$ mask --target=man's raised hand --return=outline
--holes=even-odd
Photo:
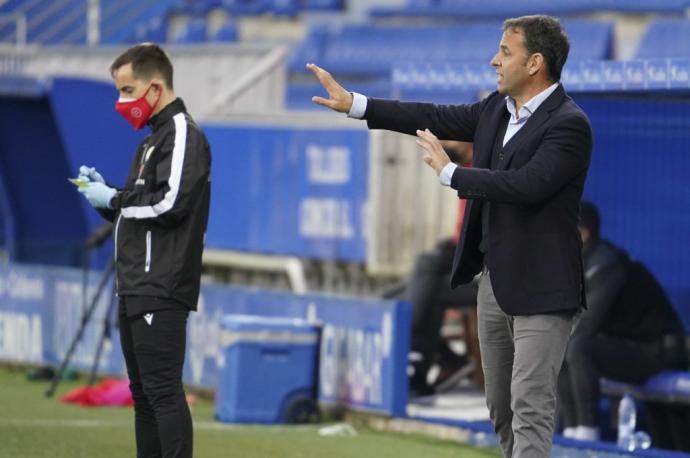
[[[330,108],[335,111],[345,113],[349,113],[353,102],[353,97],[351,93],[347,91],[326,71],[313,63],[309,63],[306,67],[313,73],[327,92],[329,97],[325,98],[317,96],[312,97],[312,101],[317,104]]]
[[[443,169],[450,161],[450,160],[438,138],[428,129],[422,130],[416,130],[417,138],[416,143],[426,151],[423,157],[424,162],[428,164],[439,176]]]

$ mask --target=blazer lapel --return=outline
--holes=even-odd
[[[551,111],[559,106],[565,96],[565,91],[560,83],[555,91],[545,100],[529,118],[526,123],[506,144],[504,148],[504,159],[497,168],[499,170],[507,169],[515,152],[523,141],[531,135],[531,133],[548,119]]]

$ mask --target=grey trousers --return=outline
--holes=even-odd
[[[484,270],[479,281],[478,302],[479,338],[485,382],[486,397],[491,419],[505,458],[545,458],[550,456],[555,418],[557,382],[573,323],[572,313],[544,314],[524,316],[509,316],[499,308],[491,284],[489,271]]]

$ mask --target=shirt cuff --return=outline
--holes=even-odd
[[[449,162],[442,170],[439,176],[440,182],[443,186],[450,186],[451,184],[452,177],[457,167],[456,163]]]
[[[361,94],[352,91],[353,98],[353,102],[350,110],[348,113],[348,117],[358,119],[363,119],[367,106],[367,97]]]

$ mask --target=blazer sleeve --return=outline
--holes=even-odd
[[[590,124],[584,115],[579,113],[564,118],[549,128],[536,151],[528,162],[520,168],[504,170],[495,170],[459,167],[455,171],[451,180],[451,187],[456,189],[460,198],[479,198],[491,201],[532,205],[537,204],[547,199],[588,168],[592,150],[592,134]]]
[[[470,105],[439,105],[427,103],[404,102],[371,98],[367,101],[367,107],[364,118],[367,122],[369,129],[380,129],[393,131],[416,136],[416,130],[428,129],[440,139],[448,139],[472,142],[482,112],[489,99],[496,95],[493,94],[483,100]]]
[[[197,201],[210,177],[210,156],[206,140],[202,133],[192,125],[188,125],[184,119],[175,122],[174,141],[166,142],[158,152],[160,158],[156,166],[156,184],[152,189],[140,190],[136,188],[122,191],[119,200],[119,209],[123,217],[128,219],[147,220],[166,226],[175,226],[184,220]]]

